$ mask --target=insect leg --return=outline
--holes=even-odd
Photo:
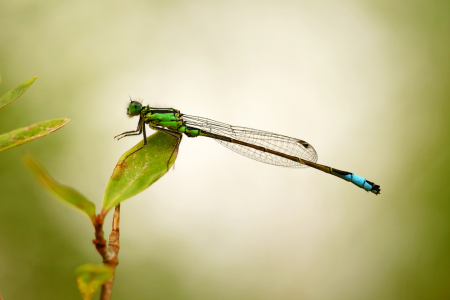
[[[115,138],[119,137],[119,138],[117,139],[119,140],[124,137],[129,136],[135,135],[139,135],[141,134],[143,129],[142,129],[145,125],[143,121],[142,116],[139,120],[137,129],[133,131],[130,131],[124,132],[114,137]]]
[[[147,144],[146,134],[145,125],[144,123],[141,128],[141,131],[143,131],[144,143],[144,145],[138,149],[134,151],[125,157],[121,164],[122,165],[128,157],[144,148]]]

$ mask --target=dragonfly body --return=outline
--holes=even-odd
[[[126,136],[143,134],[145,148],[146,140],[145,123],[152,129],[160,131],[178,138],[178,146],[181,141],[182,134],[192,137],[202,136],[212,138],[226,147],[240,154],[262,162],[279,166],[299,168],[306,167],[312,167],[350,182],[365,190],[376,194],[380,194],[380,187],[372,182],[350,172],[340,170],[316,163],[317,159],[317,154],[314,148],[308,143],[302,140],[263,131],[230,125],[204,118],[182,114],[179,110],[168,108],[155,108],[144,106],[135,100],[130,102],[127,112],[129,117],[140,116],[137,130],[125,132],[116,137],[122,138]]]

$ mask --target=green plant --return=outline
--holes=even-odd
[[[68,123],[69,119],[63,118],[65,119],[58,119],[50,120],[38,123],[22,128],[17,129],[0,135],[0,152],[18,146],[49,134],[59,129]],[[38,77],[34,77],[19,85],[15,88],[4,95],[0,99],[0,110],[21,96],[31,85]]]
[[[24,162],[44,187],[64,202],[69,204],[83,212],[88,216],[94,228],[95,234],[94,244],[103,261],[101,265],[86,264],[79,267],[75,273],[77,284],[85,300],[90,299],[98,288],[102,286],[100,300],[110,299],[114,280],[115,269],[118,263],[120,203],[125,200],[143,191],[165,174],[175,161],[178,153],[178,139],[162,132],[158,132],[147,138],[147,146],[140,151],[132,153],[144,145],[143,140],[122,155],[114,169],[105,191],[102,208],[99,214],[95,214],[95,205],[74,189],[59,183],[51,177],[45,169],[31,156],[24,157]],[[115,206],[112,229],[107,247],[104,237],[103,226],[105,216]]]

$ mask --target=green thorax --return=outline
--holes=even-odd
[[[167,128],[168,130],[180,132],[192,137],[198,136],[200,134],[200,130],[187,128],[179,110],[174,109],[170,108],[154,108],[147,106],[142,108],[141,113],[144,123],[148,124],[151,128],[156,126],[161,127]]]
[[[142,118],[145,123],[152,127],[156,126],[165,127],[171,130],[177,131],[184,124],[179,111],[171,108],[152,108],[148,106],[142,108],[141,113],[140,112]]]

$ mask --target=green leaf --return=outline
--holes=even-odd
[[[0,152],[23,144],[29,142],[33,140],[47,135],[59,129],[68,123],[71,120],[63,118],[65,119],[56,119],[34,124],[23,128],[16,129],[12,131],[0,135]]]
[[[96,224],[95,205],[78,192],[70,187],[61,184],[54,180],[42,166],[31,156],[27,156],[24,158],[24,162],[29,169],[34,174],[41,184],[56,196],[65,202],[70,204],[81,210],[87,214],[91,220],[94,225]]]
[[[131,197],[146,189],[166,173],[174,163],[178,154],[178,140],[174,137],[161,132],[158,132],[147,138],[147,144],[144,148],[128,157],[123,163],[123,161],[129,154],[143,146],[143,140],[124,154],[119,160],[108,183],[104,196],[102,214],[104,214],[122,201]],[[168,163],[170,157],[170,162]]]
[[[4,107],[12,102],[22,95],[31,85],[37,78],[38,77],[34,77],[30,79],[19,85],[12,90],[0,97],[0,109],[4,108]]]
[[[75,274],[77,284],[80,291],[82,295],[84,300],[90,300],[99,287],[112,277],[114,272],[112,267],[102,264],[98,265],[90,264],[84,264],[76,269]]]

